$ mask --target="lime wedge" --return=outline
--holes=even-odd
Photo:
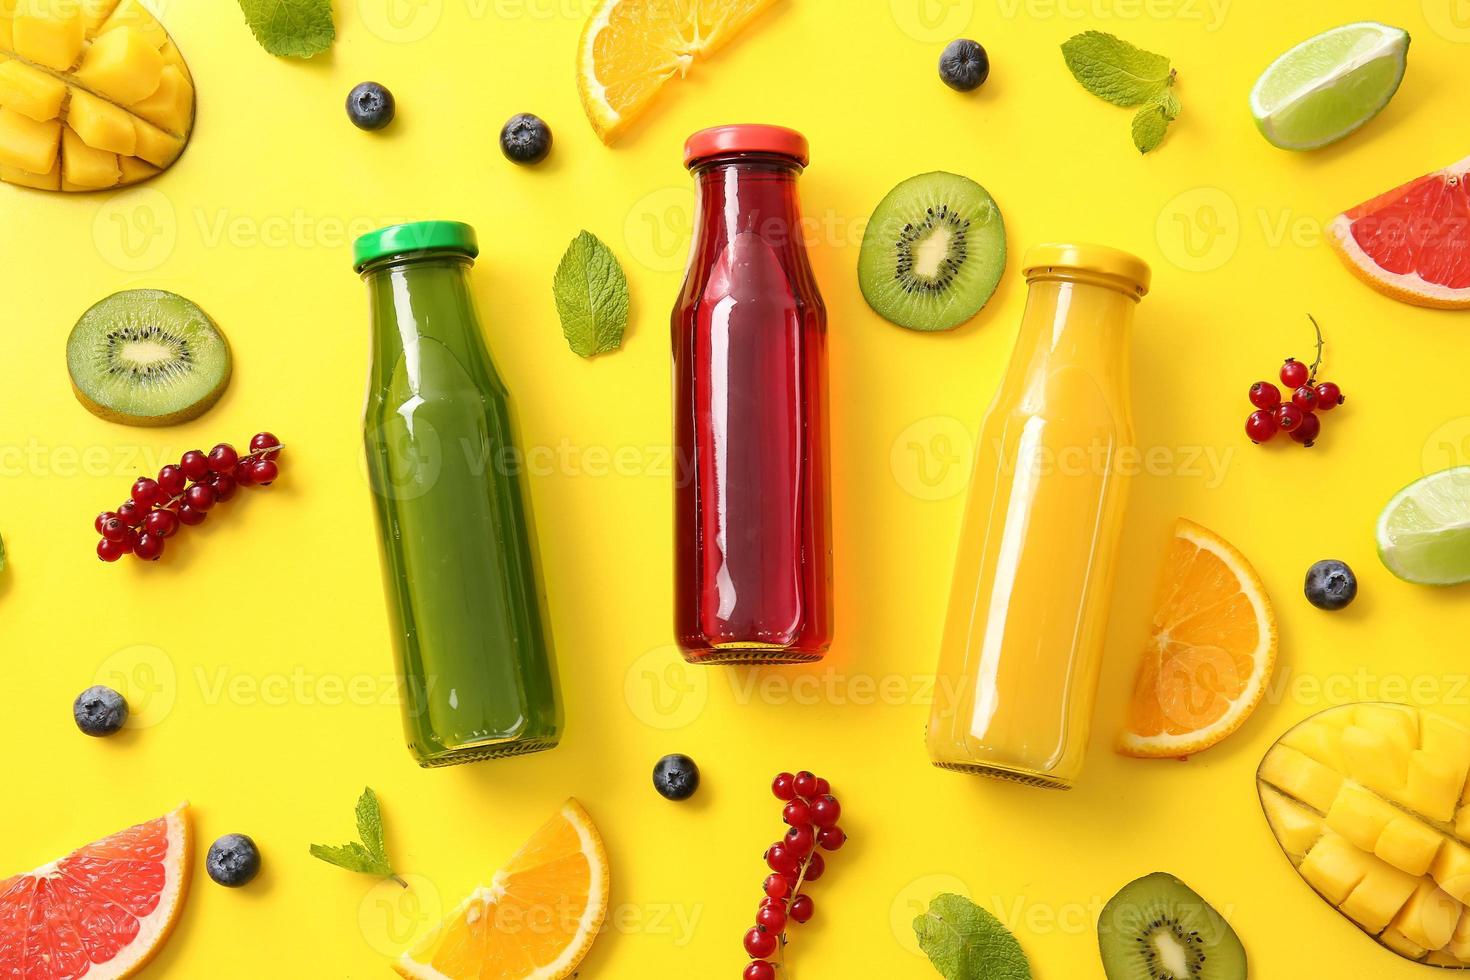
[[[1405,487],[1386,506],[1377,524],[1377,543],[1381,560],[1390,571],[1401,579],[1419,584],[1452,585],[1470,581],[1470,466],[1460,466],[1427,476]]]
[[[1260,76],[1251,92],[1251,109],[1258,127],[1271,144],[1289,150],[1307,150],[1323,146],[1347,136],[1379,113],[1394,96],[1403,78],[1410,38],[1404,30],[1374,22],[1360,22],[1332,29],[1307,40],[1283,54]]]

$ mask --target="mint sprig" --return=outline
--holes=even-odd
[[[920,946],[938,972],[947,980],[1033,980],[1029,963],[1017,940],[994,916],[962,896],[942,893],[932,900],[927,911],[914,919],[913,926]]]
[[[571,242],[556,271],[553,284],[554,297],[563,332],[572,351],[585,358],[620,348],[628,321],[629,291],[625,274],[611,250],[595,236],[584,230]]]
[[[337,846],[314,844],[309,847],[311,855],[326,862],[350,871],[391,879],[406,888],[406,882],[394,872],[386,852],[383,826],[379,802],[372,788],[365,789],[356,806],[356,822],[360,840]]]
[[[1180,102],[1173,88],[1177,74],[1166,57],[1139,48],[1110,34],[1088,30],[1073,37],[1062,45],[1063,58],[1072,74],[1085,89],[1105,101],[1127,108],[1139,108],[1132,122],[1133,142],[1142,154],[1159,147],[1170,124],[1180,113]]]
[[[330,0],[238,0],[253,35],[267,52],[280,57],[309,58],[328,50],[335,38],[335,28]]]

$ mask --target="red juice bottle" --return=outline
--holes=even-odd
[[[684,287],[672,318],[676,459],[676,634],[685,658],[694,663],[793,663],[820,660],[831,642],[832,620],[826,373],[826,312],[806,254],[796,185],[808,159],[807,141],[798,132],[773,126],[741,125],[704,130],[689,138],[684,157],[697,182],[697,231]]]

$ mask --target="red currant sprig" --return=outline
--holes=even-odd
[[[1321,330],[1314,317],[1308,314],[1316,335],[1316,357],[1310,367],[1293,358],[1287,358],[1279,373],[1280,382],[1291,393],[1289,401],[1283,401],[1282,390],[1269,381],[1256,381],[1249,390],[1249,400],[1256,409],[1246,420],[1245,431],[1249,438],[1257,444],[1269,441],[1279,432],[1285,432],[1295,441],[1307,447],[1313,446],[1321,430],[1321,421],[1317,413],[1329,411],[1344,403],[1345,397],[1335,382],[1317,382],[1316,376],[1323,360],[1324,342]]]
[[[827,781],[805,770],[796,773],[782,772],[772,781],[772,794],[784,804],[782,817],[788,828],[784,837],[765,851],[765,862],[772,873],[763,882],[764,897],[756,913],[755,926],[744,935],[744,948],[752,960],[743,970],[742,980],[774,980],[783,968],[784,950],[787,943],[786,929],[790,923],[805,923],[811,919],[816,908],[810,896],[802,893],[803,887],[825,874],[825,860],[819,850],[838,851],[846,841],[846,836],[837,823],[842,810]]]
[[[243,457],[228,443],[217,444],[207,455],[198,449],[185,452],[177,465],[165,465],[155,478],[142,477],[133,484],[130,497],[114,511],[100,513],[93,524],[101,537],[96,549],[99,559],[113,563],[129,552],[141,560],[154,561],[162,556],[166,540],[176,534],[180,526],[200,525],[215,505],[233,498],[239,486],[269,486],[280,474],[276,460],[284,446],[271,432],[260,432],[250,439],[249,452]]]

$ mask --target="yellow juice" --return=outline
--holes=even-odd
[[[1069,788],[1079,775],[1087,747],[1129,474],[1136,468],[1129,396],[1129,344],[1134,309],[1149,287],[1149,269],[1142,260],[1117,250],[1088,245],[1042,245],[1027,253],[1024,271],[1030,286],[1026,310],[1008,370],[979,431],[971,485],[958,550],[926,745],[935,765],[1051,787]]]

